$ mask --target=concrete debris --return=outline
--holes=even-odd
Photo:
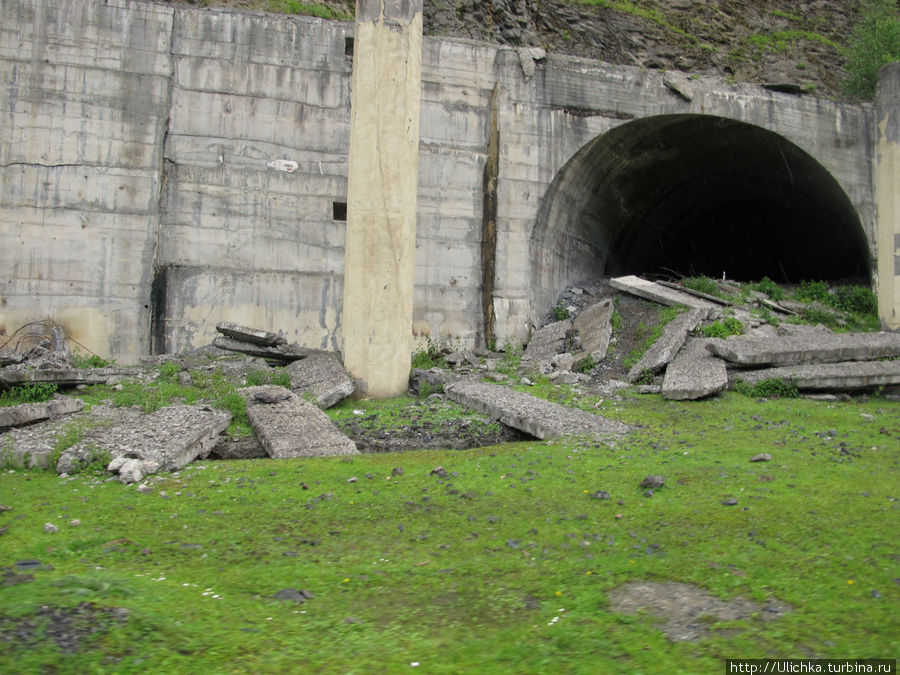
[[[844,390],[849,391],[883,386],[900,385],[900,360],[893,361],[849,362],[778,367],[755,370],[738,370],[729,372],[729,382],[732,387],[736,381],[742,380],[752,385],[771,379],[780,380],[793,383],[801,390]]]
[[[718,310],[717,304],[676,289],[668,288],[636,276],[631,275],[609,279],[610,286],[633,295],[668,306],[674,306],[681,305],[702,310],[701,320],[706,318],[710,312]]]
[[[635,382],[643,377],[647,373],[655,374],[673,360],[684,343],[688,333],[695,328],[706,315],[706,310],[693,308],[688,311],[680,313],[664,327],[661,335],[629,371],[627,378],[629,382]]]
[[[606,358],[612,333],[612,316],[615,308],[611,299],[606,299],[583,309],[575,318],[572,324],[580,339],[581,347],[586,356],[590,356],[597,363]]]
[[[667,367],[662,387],[663,397],[670,400],[693,400],[706,397],[721,391],[729,384],[725,362],[713,356],[706,346],[710,340],[701,338],[689,338],[672,362]]]
[[[728,300],[683,286],[680,284],[664,281],[657,281],[656,283],[662,286],[678,291],[715,303],[715,304],[728,306],[733,304]]]
[[[565,319],[547,325],[536,331],[531,337],[522,356],[522,362],[523,366],[549,372],[552,368],[550,362],[555,356],[565,350],[566,337],[573,324],[572,319]]]
[[[216,330],[227,337],[240,341],[255,344],[274,347],[287,344],[287,340],[283,336],[270,331],[243,326],[239,324],[227,321],[221,321],[216,326]]]
[[[286,369],[291,379],[291,390],[302,396],[311,396],[317,405],[323,409],[330,408],[346,398],[354,394],[356,387],[352,378],[343,367],[335,354],[324,351],[318,351],[311,353],[307,358],[291,363]]]
[[[224,350],[242,353],[251,356],[265,358],[287,363],[305,358],[316,350],[301,347],[295,343],[290,345],[284,344],[273,346],[268,346],[227,337],[215,337],[213,342],[214,346]]]
[[[270,457],[277,459],[296,457],[344,455],[359,454],[352,440],[339,431],[332,421],[316,406],[287,389],[273,385],[242,388],[238,391],[248,400],[247,415],[255,434]],[[275,403],[267,404],[257,403],[256,395],[263,392],[271,397],[286,397]]]
[[[450,399],[462,405],[468,406],[505,424],[543,440],[554,438],[565,435],[586,435],[601,439],[609,439],[623,435],[631,429],[627,425],[584,411],[570,408],[497,385],[468,380],[445,385],[445,393]]]
[[[837,334],[826,331],[815,331],[792,336],[783,336],[772,338],[757,338],[745,336],[734,336],[708,344],[708,349],[718,356],[737,366],[785,366],[818,363],[833,363],[851,361],[872,361],[880,359],[900,357],[900,334],[884,332],[876,333],[847,333]]]
[[[198,457],[205,457],[231,421],[230,413],[205,406],[185,406],[164,407],[137,420],[97,430],[90,439],[84,440],[63,451],[56,466],[57,472],[71,474],[103,456],[110,456],[109,470],[118,474],[122,482],[139,482],[145,476],[160,470],[175,471]]]
[[[17,426],[21,426],[81,411],[84,407],[83,400],[75,398],[59,396],[52,400],[39,403],[31,403],[5,407],[0,407],[0,429]]]
[[[420,396],[426,391],[430,393],[440,391],[443,389],[446,379],[445,373],[439,368],[426,369],[416,368],[411,371],[409,382],[409,391],[412,396]]]
[[[25,370],[20,363],[0,370],[0,384],[8,386],[30,383],[52,383],[61,386],[70,386],[98,384],[108,384],[123,377],[138,374],[138,369],[128,368],[78,369],[72,368],[53,368]]]

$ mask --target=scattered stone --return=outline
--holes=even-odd
[[[273,346],[286,345],[287,341],[284,337],[276,333],[260,329],[251,328],[227,321],[221,321],[216,326],[216,330],[220,333],[230,338],[244,342],[267,346]]]
[[[277,459],[295,457],[344,455],[358,454],[355,444],[337,428],[331,420],[319,408],[286,389],[272,385],[262,385],[238,390],[248,401],[247,415],[256,436],[270,457]],[[254,403],[255,394],[262,392],[277,396],[288,395],[275,404]]]
[[[523,376],[520,380],[520,383],[525,386],[533,386],[533,382],[527,377]]]
[[[349,483],[356,483],[358,480],[358,478],[354,476],[347,479],[348,484]]]
[[[604,490],[600,490],[595,492],[590,496],[594,499],[605,500],[610,500],[610,493]]]
[[[43,529],[45,533],[58,533],[59,531],[58,527],[51,523],[45,523]]]
[[[736,498],[727,498],[721,502],[722,505],[729,506],[737,505],[738,502]]]
[[[643,496],[649,498],[653,497],[654,493],[654,489],[648,489],[644,491]]]
[[[645,477],[640,484],[640,487],[643,488],[658,489],[664,487],[665,481],[665,477],[661,475],[650,475]]]
[[[715,394],[725,389],[728,383],[727,371],[723,360],[714,357],[705,346],[711,340],[699,338],[690,338],[667,367],[662,387],[663,397],[670,400],[694,400]]]
[[[627,425],[607,419],[592,413],[570,408],[497,385],[475,381],[461,381],[445,386],[445,392],[450,399],[458,403],[475,409],[505,424],[544,440],[560,436],[585,434],[602,440],[623,435],[630,429]]]
[[[13,508],[5,504],[0,504],[0,513],[9,511],[13,510],[11,509]]]
[[[304,359],[291,363],[286,369],[291,378],[291,390],[304,397],[310,396],[320,408],[327,409],[354,394],[356,387],[353,379],[340,362],[336,354],[325,351],[315,351]]]
[[[394,467],[392,470],[392,476],[401,476],[405,473],[404,472],[403,468],[399,467]]]
[[[68,524],[72,527],[78,527],[82,525],[82,521],[79,519],[72,519]]]
[[[443,479],[446,479],[450,477],[448,472],[441,466],[437,466],[431,471],[429,475],[436,476]]]
[[[680,313],[664,327],[661,335],[642,356],[638,362],[629,370],[627,377],[629,382],[635,382],[648,372],[654,374],[658,372],[673,360],[685,342],[688,332],[694,329],[705,316],[705,310],[697,309],[690,309],[689,311]]]
[[[771,461],[772,457],[769,453],[761,453],[757,454],[750,458],[749,462],[766,462]]]

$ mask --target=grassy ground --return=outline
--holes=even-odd
[[[614,449],[579,440],[522,443],[465,451],[427,451],[325,459],[206,462],[154,480],[152,493],[85,475],[63,479],[41,472],[7,471],[0,475],[0,501],[13,509],[0,514],[1,567],[32,558],[42,563],[30,582],[4,586],[0,596],[0,672],[136,672],[719,673],[726,658],[779,657],[897,657],[900,652],[900,546],[897,527],[900,503],[900,405],[877,398],[840,404],[793,399],[759,401],[732,393],[701,403],[673,403],[651,396],[618,401],[581,398],[578,404],[640,427]],[[794,610],[765,623],[762,614],[731,622],[708,621],[708,636],[693,642],[671,642],[650,614],[627,615],[614,611],[608,599],[612,589],[633,580],[669,580],[694,584],[722,598],[786,602]],[[85,639],[68,653],[53,640],[66,630],[41,607],[74,608],[83,608],[69,631]],[[647,474],[663,474],[667,484],[648,499],[638,485]],[[302,604],[272,598],[282,588],[304,589],[314,596]],[[570,391],[546,385],[544,395],[568,400]],[[761,451],[773,455],[769,463],[749,463]],[[440,464],[450,475],[445,480],[430,473]],[[610,492],[609,500],[591,498],[598,489]],[[44,533],[44,523],[55,523],[60,532]],[[129,613],[104,614],[107,607],[125,608]]]

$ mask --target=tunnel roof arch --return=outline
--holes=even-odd
[[[606,275],[657,274],[703,275],[746,280],[768,277],[787,282],[816,279],[854,279],[868,284],[872,268],[871,255],[858,213],[837,180],[811,155],[779,134],[751,124],[712,115],[678,114],[649,117],[623,124],[587,143],[562,167],[547,190],[531,237],[532,285],[535,314],[542,314],[565,285]]]

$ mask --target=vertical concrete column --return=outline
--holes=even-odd
[[[342,328],[344,341],[344,365],[357,379],[363,392],[374,397],[391,397],[407,391],[412,347],[412,323],[421,76],[422,0],[357,0],[352,79],[347,221]]]
[[[875,157],[875,188],[877,209],[878,291],[879,315],[891,330],[900,328],[900,62],[884,66],[879,72],[876,105],[877,123]]]

